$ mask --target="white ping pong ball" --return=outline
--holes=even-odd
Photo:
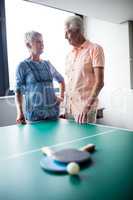
[[[80,169],[79,165],[77,163],[73,162],[72,162],[68,164],[67,167],[67,172],[71,175],[75,175],[79,173]]]

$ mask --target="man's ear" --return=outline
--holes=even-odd
[[[30,43],[26,43],[26,46],[31,49],[31,44]]]

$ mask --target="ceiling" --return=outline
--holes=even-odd
[[[116,23],[122,23],[130,20],[133,21],[133,0],[109,0],[111,1],[105,0],[24,0],[38,3],[45,5],[49,5],[48,6],[57,8],[72,12],[76,12],[76,13],[85,15],[92,18],[95,18],[111,22]]]

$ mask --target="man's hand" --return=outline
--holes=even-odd
[[[17,116],[16,121],[17,124],[26,124],[26,121],[23,113],[19,113]]]
[[[88,121],[87,116],[89,111],[91,107],[89,106],[85,106],[82,112],[75,115],[77,116],[74,117],[76,122],[80,124],[82,124],[87,123],[87,119]]]
[[[81,113],[77,115],[76,114],[75,119],[76,123],[82,124],[87,123],[87,113]]]

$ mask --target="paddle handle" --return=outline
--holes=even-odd
[[[54,152],[51,148],[47,147],[43,147],[41,150],[43,154],[49,156],[53,155]]]
[[[80,148],[81,151],[92,152],[95,150],[95,145],[93,144],[88,144]]]

